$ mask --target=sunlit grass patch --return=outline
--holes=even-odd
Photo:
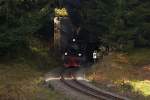
[[[66,8],[60,8],[62,9],[58,8],[55,8],[55,15],[58,16],[68,16],[68,13]]]
[[[150,96],[150,80],[146,80],[144,81],[129,81],[129,82],[133,88],[134,90],[132,91],[138,92],[139,91],[145,96]]]

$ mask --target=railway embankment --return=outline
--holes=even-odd
[[[109,55],[104,57],[104,59],[93,65],[91,70],[86,73],[86,78],[90,80],[90,84],[91,83],[100,88],[123,96],[130,98],[133,100],[149,100],[150,98],[150,56],[150,49],[136,49],[138,50],[133,50],[129,52],[114,52]]]
[[[21,56],[14,59],[2,61],[0,63],[0,100],[66,100],[65,96],[60,93],[57,92],[51,88],[47,88],[44,83],[43,81],[44,79],[44,77],[43,77],[46,72],[58,66],[58,61],[56,61],[53,57],[49,57],[48,54],[44,54],[47,52],[34,52],[34,55],[32,51],[32,55],[30,54],[26,54],[26,56]]]

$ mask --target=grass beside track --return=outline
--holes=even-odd
[[[56,61],[50,57],[48,57],[41,55],[36,55],[34,54],[33,53],[32,58],[28,57],[22,57],[10,61],[6,61],[0,62],[0,100],[68,100],[65,96],[57,92],[52,88],[51,89],[46,86],[43,85],[43,77],[45,73],[49,71],[60,64]]]
[[[0,64],[0,100],[65,100],[65,97],[62,95],[58,93],[52,89],[50,89],[43,87],[41,81],[42,83],[43,78],[44,77],[42,77],[44,73],[38,70],[33,68],[33,65],[21,63],[12,63],[8,64]]]
[[[101,64],[99,61],[97,64],[93,65],[92,71],[90,71],[87,73],[88,79],[90,79],[92,83],[93,83],[101,88],[126,96],[133,99],[134,100],[150,100],[150,59],[150,49],[137,49],[129,52],[124,53],[120,52],[116,52],[111,54],[111,55],[104,57],[104,58]]]
[[[44,86],[43,83],[43,79],[44,75],[52,69],[56,67],[60,67],[60,57],[55,56],[53,50],[49,49],[48,45],[49,45],[47,41],[44,41],[32,36],[29,39],[29,46],[28,50],[27,48],[21,49],[24,50],[19,52],[15,51],[12,57],[12,54],[8,54],[8,56],[0,57],[0,100],[69,100],[61,94],[57,92],[52,88],[47,88],[47,86]]]

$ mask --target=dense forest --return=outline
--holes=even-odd
[[[35,33],[45,26],[46,25],[50,23],[50,13],[52,9],[49,9],[49,4],[48,0],[8,0],[1,0],[0,3],[0,55],[3,56],[12,56],[16,55],[17,52],[22,52],[22,50],[26,50],[29,49],[31,37],[35,36]]]
[[[99,41],[101,41],[101,43],[112,46],[119,49],[123,49],[135,47],[143,47],[150,46],[149,42],[150,38],[149,34],[150,30],[150,2],[147,0],[131,0],[133,1],[127,0],[95,0],[89,1],[90,0],[83,2],[82,6],[84,18],[84,25],[83,25],[91,34],[96,35],[99,37]]]
[[[81,0],[81,4],[80,8],[74,8],[76,9],[80,9],[80,14],[82,17],[81,26],[83,30],[86,30],[86,34],[96,38],[100,43],[112,47],[122,50],[138,47],[150,47],[150,34],[149,36],[150,30],[150,0]],[[51,22],[53,14],[54,6],[54,0],[1,0],[0,3],[0,56],[13,55],[15,51],[22,52],[22,51],[30,48],[31,37],[37,36],[39,30],[48,25],[50,26],[46,28],[53,27]],[[44,34],[48,37],[47,33]]]

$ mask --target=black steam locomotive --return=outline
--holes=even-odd
[[[81,48],[80,44],[77,43],[75,38],[73,38],[70,44],[70,46],[69,44],[65,51],[63,55],[64,65],[66,68],[79,67],[84,63],[85,59],[84,50]]]

